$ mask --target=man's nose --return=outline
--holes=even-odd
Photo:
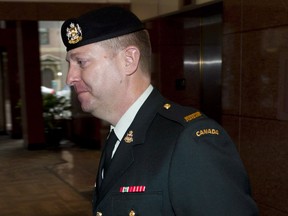
[[[69,67],[66,78],[66,84],[70,86],[73,86],[75,82],[79,81],[80,80],[79,75],[79,74],[75,69],[74,71],[73,67],[69,66]]]

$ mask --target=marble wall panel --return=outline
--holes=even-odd
[[[224,0],[223,27],[223,77],[222,104],[223,110],[222,125],[236,142],[240,154],[251,180],[253,193],[260,210],[260,216],[288,216],[288,203],[287,186],[288,174],[287,168],[288,148],[288,121],[288,88],[288,56],[288,2],[281,0],[272,1],[268,0]],[[229,79],[234,71],[238,79]],[[235,92],[233,88],[238,84],[239,89]]]
[[[277,111],[279,88],[279,75],[287,72],[281,65],[281,59],[288,57],[288,27],[281,27],[279,28],[274,28],[248,32],[243,34],[243,46],[242,50],[243,54],[242,61],[242,99],[241,97],[242,105],[242,114],[245,116],[249,116],[276,119],[278,110]]]
[[[243,8],[243,17],[242,15],[243,23],[243,30],[245,31],[254,29],[258,29],[272,27],[276,26],[287,25],[288,23],[288,1],[286,0],[252,0],[254,1],[248,0],[242,0]]]
[[[277,209],[276,209],[270,206],[267,206],[260,204],[258,206],[260,210],[260,215],[263,216],[287,216],[288,214],[288,213],[281,211],[283,210]]]
[[[222,69],[222,110],[223,114],[239,115],[240,111],[240,91],[241,77],[240,73],[241,69],[241,34],[239,33],[237,34],[229,34],[223,36],[222,57],[223,68]]]
[[[242,118],[241,121],[240,150],[240,154],[248,171],[252,185],[254,197],[261,206],[270,206],[283,212],[288,212],[288,193],[287,195],[288,187],[288,168],[287,170],[288,162],[288,149],[287,145],[288,135],[287,131],[288,129],[288,122],[260,119],[254,119]],[[264,213],[265,209],[261,209]]]
[[[240,129],[239,131],[240,123],[240,118],[237,116],[222,115],[221,123],[222,127],[226,130],[229,135],[234,142],[238,150],[240,150]]]
[[[241,12],[242,8],[241,2],[243,1],[235,0],[224,0],[223,3],[223,33],[226,34],[230,33],[239,32],[241,29],[242,21],[242,17]]]

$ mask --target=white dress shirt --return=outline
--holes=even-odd
[[[114,128],[111,124],[110,128],[110,132],[113,128],[118,140],[115,145],[114,149],[112,153],[112,157],[113,157],[121,141],[129,127],[133,121],[137,113],[152,91],[154,86],[150,85],[149,86],[142,94],[132,105],[119,120],[115,127]]]

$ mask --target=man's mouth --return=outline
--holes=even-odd
[[[79,87],[81,86],[76,87],[78,86],[74,86],[75,91],[77,95],[79,95],[83,93],[87,92],[87,90],[83,88]]]

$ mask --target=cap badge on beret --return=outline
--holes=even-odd
[[[71,22],[69,27],[66,28],[66,35],[68,39],[68,43],[71,44],[75,44],[82,40],[82,31],[79,25],[72,22]]]

